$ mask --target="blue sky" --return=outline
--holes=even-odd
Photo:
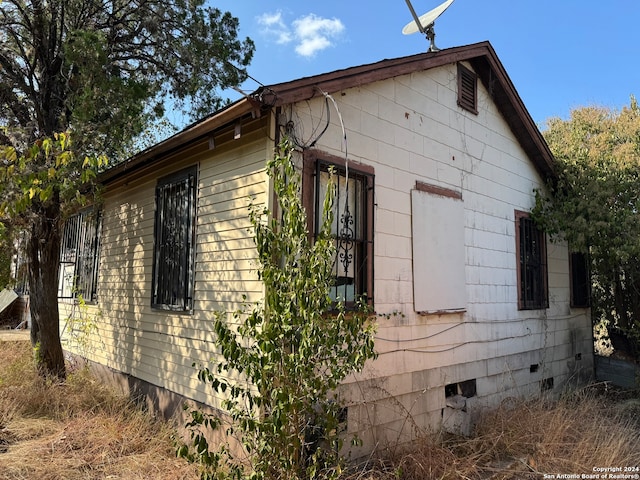
[[[640,0],[456,0],[436,22],[436,45],[442,49],[488,40],[492,44],[534,120],[540,125],[553,116],[567,118],[572,108],[593,104],[619,108],[628,104],[631,93],[640,96]],[[252,37],[256,45],[255,57],[248,70],[252,77],[266,85],[382,60],[425,52],[429,44],[421,34],[402,35],[401,30],[412,18],[404,0],[369,1],[327,0],[315,2],[276,0],[211,0],[216,7],[229,11],[240,19],[240,35]],[[437,6],[443,0],[412,0],[418,16]],[[249,79],[241,88],[247,91],[254,91],[259,85]],[[239,97],[232,91],[231,98]]]

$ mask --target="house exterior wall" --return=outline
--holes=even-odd
[[[198,379],[196,365],[205,365],[215,353],[211,347],[215,312],[235,312],[245,301],[252,302],[263,298],[263,287],[257,278],[254,261],[256,256],[248,215],[250,204],[260,205],[267,203],[268,179],[264,170],[268,152],[273,153],[273,142],[268,143],[264,135],[267,119],[245,127],[239,140],[233,140],[229,135],[217,137],[214,150],[210,150],[206,140],[170,158],[160,166],[108,187],[103,198],[103,217],[97,302],[84,307],[73,301],[61,302],[61,329],[64,333],[65,348],[90,360],[188,398],[217,407],[217,401]],[[197,211],[194,302],[193,311],[183,313],[151,308],[151,285],[154,242],[155,189],[158,179],[194,165],[198,165]],[[82,335],[83,321],[88,335]]]
[[[420,430],[443,427],[462,431],[482,405],[495,405],[506,397],[540,394],[542,384],[549,388],[551,377],[556,391],[576,376],[590,376],[592,368],[592,335],[588,309],[570,309],[569,257],[566,245],[547,243],[549,308],[537,310],[518,310],[517,262],[515,232],[515,210],[530,211],[534,205],[534,190],[545,183],[513,135],[482,83],[478,82],[478,116],[457,107],[456,64],[451,65],[362,86],[333,94],[345,127],[349,160],[375,168],[374,307],[379,315],[376,348],[380,355],[363,373],[350,379],[342,395],[351,406],[348,411],[348,429],[359,434],[366,447],[405,440]],[[414,266],[419,263],[412,253],[412,193],[418,181],[460,193],[464,207],[464,286],[464,312],[428,315],[414,311]],[[325,100],[321,96],[283,111],[286,120],[293,120],[296,132],[321,132],[327,118]],[[339,117],[332,112],[330,126],[314,147],[333,156],[344,156],[345,147]],[[448,409],[445,386],[475,379],[477,394],[466,401],[466,413]],[[447,270],[431,274],[436,282]],[[458,258],[445,248],[440,255]],[[300,144],[313,141],[301,135]]]
[[[363,372],[348,379],[340,393],[348,406],[348,430],[363,439],[362,455],[375,447],[405,441],[426,430],[441,428],[464,431],[480,408],[497,404],[506,397],[538,395],[545,386],[557,391],[574,378],[589,376],[592,368],[592,335],[588,309],[570,309],[569,257],[566,245],[547,243],[549,307],[541,310],[518,310],[515,210],[530,211],[534,204],[534,190],[544,183],[482,84],[478,83],[478,115],[457,107],[457,67],[453,64],[332,93],[341,115],[332,114],[327,130],[318,138],[333,106],[321,95],[304,102],[282,107],[278,124],[292,126],[300,144],[315,142],[314,149],[335,157],[345,157],[341,117],[346,131],[349,161],[372,167],[375,175],[374,248],[374,303],[378,324],[376,347],[379,355]],[[193,363],[205,363],[215,354],[211,343],[214,311],[232,312],[242,306],[244,294],[249,302],[262,298],[263,288],[252,267],[256,255],[247,217],[250,196],[267,205],[271,196],[264,166],[273,153],[274,126],[263,119],[236,140],[215,141],[215,150],[210,151],[205,140],[162,162],[158,168],[110,185],[105,194],[97,305],[88,305],[84,315],[95,319],[95,332],[84,347],[67,331],[68,348],[99,363],[185,397],[217,407],[219,403],[197,378]],[[151,309],[151,289],[155,186],[158,178],[194,164],[198,164],[195,301],[193,313],[181,314]],[[455,192],[464,206],[459,227],[464,250],[460,256],[443,248],[441,256],[464,262],[463,291],[460,311],[445,313],[416,312],[414,299],[429,285],[414,285],[414,270],[422,258],[414,258],[412,194],[418,183]],[[476,394],[465,400],[465,410],[448,406],[451,388],[473,380]],[[66,316],[83,314],[77,304],[65,303],[60,325],[67,325]],[[426,277],[449,276],[447,268]]]

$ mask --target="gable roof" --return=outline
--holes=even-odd
[[[372,63],[290,81],[260,88],[250,95],[185,128],[180,132],[104,172],[99,181],[108,183],[150,164],[180,149],[189,142],[202,139],[214,131],[245,117],[259,115],[263,110],[313,98],[321,91],[333,93],[350,88],[462,61],[468,61],[479,77],[522,147],[544,178],[554,178],[553,156],[541,133],[535,124],[490,43],[486,41],[479,43]]]

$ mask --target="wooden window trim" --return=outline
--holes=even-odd
[[[417,180],[415,186],[416,190],[432,194],[455,199],[462,200],[462,193],[458,191],[444,187],[442,187],[426,183]]]
[[[515,210],[515,231],[516,253],[517,286],[518,298],[518,310],[534,310],[545,309],[549,307],[548,278],[548,263],[546,243],[546,236],[544,232],[540,232],[541,242],[540,241],[541,249],[542,265],[541,282],[542,280],[543,297],[539,303],[535,303],[527,302],[523,295],[522,288],[522,275],[521,242],[520,225],[522,219],[530,219],[530,213],[522,211]]]
[[[367,297],[367,303],[372,306],[374,295],[374,186],[374,167],[349,160],[348,165],[349,171],[365,180],[365,230],[364,234],[365,256],[365,266],[366,272],[364,282],[364,291]],[[337,169],[343,170],[348,166],[344,158],[312,149],[304,151],[303,158],[302,191],[303,204],[307,215],[307,224],[310,242],[314,241],[315,236],[316,200],[316,174],[318,162],[331,165],[335,165]]]
[[[477,104],[478,88],[477,74],[460,63],[457,63],[457,81],[458,93],[457,104],[462,108],[476,115],[478,114]]]

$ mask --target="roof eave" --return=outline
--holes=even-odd
[[[554,157],[542,135],[529,113],[493,48],[489,41],[389,60],[384,60],[374,63],[304,78],[259,89],[256,94],[263,102],[273,106],[280,106],[310,99],[325,92],[332,93],[377,81],[462,61],[468,61],[473,66],[518,140],[544,179],[555,179]]]
[[[216,112],[209,117],[193,124],[172,136],[135,155],[107,170],[99,176],[98,181],[105,185],[111,183],[124,176],[128,175],[173,152],[182,148],[185,144],[207,136],[212,132],[224,126],[232,123],[244,116],[251,114],[255,116],[259,115],[261,105],[249,97],[245,97]]]
[[[264,87],[182,131],[103,173],[99,180],[103,183],[109,183],[183,147],[187,143],[206,136],[213,131],[231,123],[248,114],[260,115],[261,109],[277,107],[310,99],[325,92],[332,93],[366,84],[466,60],[472,65],[521,145],[545,180],[555,178],[553,155],[522,101],[490,43],[482,42],[474,44],[372,63]]]

